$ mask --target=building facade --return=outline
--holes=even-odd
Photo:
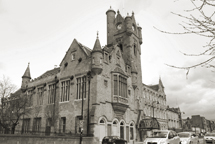
[[[169,108],[168,105],[166,111],[167,115],[168,125],[168,129],[171,129],[177,131],[182,131],[182,124],[181,113],[180,108]]]
[[[30,69],[29,65],[22,77],[22,83],[21,87],[14,95],[22,92],[29,96],[31,103],[26,109],[31,109],[31,114],[22,117],[19,124],[15,129],[21,129],[23,134],[32,131],[36,133],[44,132],[45,135],[50,135],[51,133],[68,134],[79,134],[83,131],[83,135],[93,136],[98,138],[100,142],[104,136],[117,135],[131,143],[134,141],[143,141],[147,134],[153,129],[168,129],[168,123],[167,118],[169,115],[166,111],[166,97],[161,79],[157,85],[146,85],[142,83],[141,56],[141,48],[142,40],[141,27],[136,24],[134,13],[130,16],[122,17],[119,11],[117,13],[111,8],[106,12],[107,20],[107,44],[102,49],[98,35],[95,41],[94,47],[90,49],[74,39],[61,62],[59,67],[46,71],[43,75],[31,80]],[[180,124],[175,124],[176,128]]]

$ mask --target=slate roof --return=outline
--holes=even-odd
[[[16,91],[17,92],[11,93],[12,98],[14,96],[18,96],[22,93],[21,88]]]
[[[101,51],[102,49],[101,50],[101,45],[99,40],[98,37],[97,38],[94,45],[93,50],[94,51]]]
[[[28,63],[28,67],[27,67],[25,72],[23,76],[22,77],[22,78],[26,77],[31,79],[30,70],[29,65]]]
[[[55,68],[51,70],[46,71],[46,72],[37,78],[35,79],[40,79],[50,76],[55,75],[60,72],[60,67],[56,68]]]
[[[88,56],[89,56],[92,50],[86,46],[82,44],[76,40],[78,43],[78,44],[86,54]]]
[[[156,91],[160,90],[159,89],[159,85],[158,84],[156,85],[149,85],[148,87]]]

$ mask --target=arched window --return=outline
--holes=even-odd
[[[123,138],[124,140],[124,126],[125,126],[124,122],[121,122],[120,125],[120,138]]]
[[[100,135],[99,137],[100,143],[104,137],[107,136],[106,127],[106,122],[105,118],[101,118],[99,121],[99,135]]]
[[[114,120],[112,124],[112,136],[118,136],[118,121],[116,120]]]
[[[134,140],[134,123],[131,123],[130,126],[130,140]]]
[[[101,124],[105,124],[105,123],[104,119],[101,119],[99,123]]]

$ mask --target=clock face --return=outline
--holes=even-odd
[[[122,28],[122,24],[118,24],[117,27],[118,31],[119,30]]]

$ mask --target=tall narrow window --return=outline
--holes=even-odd
[[[120,138],[124,139],[124,123],[122,121],[120,124]]]
[[[86,76],[78,78],[77,79],[77,94],[76,99],[82,99],[82,95],[83,93],[83,98],[86,98]]]
[[[118,122],[115,120],[112,125],[112,136],[114,136],[118,135],[117,132],[118,127],[117,126]]]
[[[104,55],[104,61],[108,63],[108,59],[109,59],[108,53],[105,52]]]
[[[65,133],[66,131],[66,117],[61,117],[60,124],[60,131],[59,129],[60,133]]]
[[[117,75],[114,75],[114,95],[118,95],[118,84]]]
[[[122,96],[123,97],[127,97],[127,79],[120,75],[114,75],[114,95]]]
[[[124,45],[120,44],[118,46],[120,49],[122,53],[123,51],[123,46]]]
[[[75,53],[72,53],[71,56],[71,60],[75,60]]]
[[[33,125],[33,132],[35,133],[39,133],[41,129],[41,118],[34,118]]]
[[[26,119],[23,119],[22,129],[22,133],[29,133],[30,123],[30,118]]]
[[[49,84],[48,97],[48,104],[50,104],[54,103],[55,95],[55,91],[56,85],[54,84],[50,85]]]
[[[136,57],[137,52],[136,45],[134,43],[134,54]]]
[[[45,88],[42,87],[38,88],[38,92],[37,101],[37,105],[42,105],[43,103],[43,95],[44,89]]]
[[[33,94],[33,90],[29,90],[27,93],[27,102],[26,106],[29,107],[31,107],[33,103],[32,96]]]
[[[134,124],[132,122],[130,125],[130,140],[133,140],[134,138]]]
[[[61,102],[68,101],[69,101],[70,87],[70,80],[65,81],[61,82],[61,96],[60,100]]]

